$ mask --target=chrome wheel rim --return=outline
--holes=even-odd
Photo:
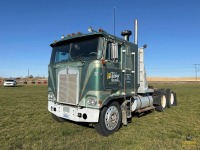
[[[105,124],[107,129],[109,130],[113,130],[117,125],[119,121],[119,113],[118,109],[114,106],[112,106],[108,108],[105,115]]]
[[[162,94],[161,103],[162,108],[165,108],[166,106],[166,97],[167,96],[163,95]]]
[[[174,102],[174,94],[172,92],[170,95],[170,104],[172,105]]]

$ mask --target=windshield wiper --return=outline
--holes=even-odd
[[[85,63],[81,58],[81,56],[84,54],[81,54],[81,55],[73,57],[73,59],[77,59],[83,63],[84,64]]]

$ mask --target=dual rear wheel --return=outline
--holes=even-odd
[[[162,90],[156,91],[157,95],[157,101],[156,110],[160,112],[163,112],[167,107],[171,108],[169,107],[175,106],[177,105],[176,94],[177,93],[175,93],[170,89],[166,89]]]
[[[176,93],[175,93],[170,89],[165,89],[166,96],[167,100],[167,107],[177,106]]]

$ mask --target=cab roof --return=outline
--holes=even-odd
[[[86,34],[82,34],[84,33],[79,32],[76,34],[72,33],[74,34],[65,36],[63,35],[61,40],[57,40],[59,41],[55,40],[52,44],[49,45],[52,47],[56,46],[56,45],[65,42],[63,41],[68,41],[70,40],[82,38],[89,37],[98,37],[96,36],[108,38],[116,41],[117,42],[125,43],[129,45],[134,45],[136,44],[129,42],[131,41],[127,41],[122,38],[117,37],[108,33],[105,31],[101,29],[99,29],[98,33],[97,31],[93,31],[93,32]]]

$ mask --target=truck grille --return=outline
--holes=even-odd
[[[67,73],[66,70],[64,71],[59,72],[58,76],[58,102],[63,103],[69,104],[76,105],[78,101],[78,70],[74,69],[68,69]]]

